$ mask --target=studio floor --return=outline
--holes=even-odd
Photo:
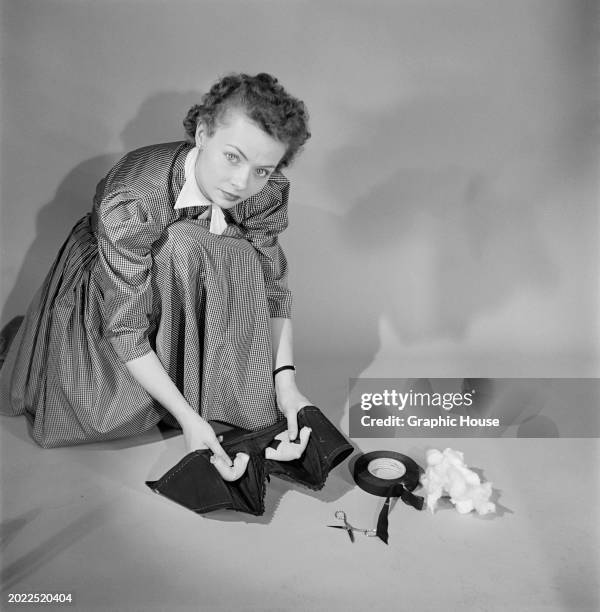
[[[30,439],[24,418],[1,417],[2,609],[64,609],[65,605],[8,604],[9,594],[71,593],[73,610],[131,611],[178,610],[218,611],[457,610],[598,610],[600,551],[598,460],[600,448],[599,439],[424,439],[354,440],[356,453],[332,472],[324,489],[316,493],[274,478],[268,486],[265,515],[259,518],[221,510],[201,517],[146,488],[145,481],[160,476],[184,454],[182,436],[165,437],[157,429],[141,439],[48,450],[41,449]],[[483,471],[484,478],[493,482],[497,513],[491,516],[463,515],[446,506],[432,515],[397,502],[390,513],[390,545],[359,535],[353,545],[341,530],[328,529],[336,510],[344,509],[353,525],[373,528],[383,500],[363,492],[353,482],[349,467],[358,453],[382,448],[406,453],[423,466],[427,448],[449,446],[464,451],[467,464]]]

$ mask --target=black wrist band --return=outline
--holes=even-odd
[[[296,370],[295,366],[291,365],[283,365],[285,366],[281,366],[273,371],[273,378],[280,372],[284,370],[291,370],[295,371]]]

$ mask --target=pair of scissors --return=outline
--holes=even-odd
[[[346,514],[343,510],[339,510],[335,512],[335,518],[339,520],[343,521],[344,525],[327,525],[330,527],[339,529],[343,529],[347,532],[351,542],[354,543],[355,539],[354,532],[358,533],[362,533],[368,537],[376,537],[376,530],[372,529],[358,529],[352,526],[347,520]]]

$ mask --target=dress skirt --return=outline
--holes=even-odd
[[[255,250],[236,226],[229,226],[221,236],[209,233],[207,220],[184,218],[169,225],[152,248],[153,265],[151,271],[153,307],[148,329],[149,340],[163,366],[193,409],[207,420],[223,421],[251,431],[267,427],[284,418],[277,409],[272,377],[269,314],[262,268]],[[73,229],[32,302],[0,373],[0,408],[4,414],[25,414],[32,424],[34,439],[45,448],[128,437],[147,431],[162,420],[176,427],[177,421],[134,380],[104,334],[103,291],[96,238],[91,227],[90,215],[86,215]]]

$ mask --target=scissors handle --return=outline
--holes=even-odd
[[[377,537],[377,534],[375,529],[365,529],[363,530],[358,530],[362,533],[367,537]]]
[[[353,532],[354,531],[358,533],[361,533],[369,537],[372,537],[376,535],[376,530],[372,529],[361,529],[353,528]]]

